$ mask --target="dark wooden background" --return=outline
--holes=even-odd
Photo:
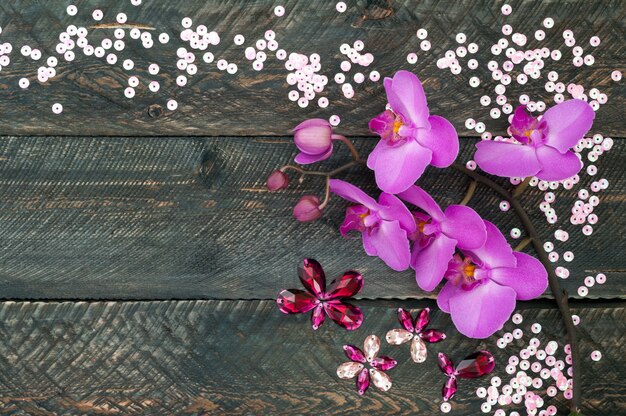
[[[355,143],[365,153],[376,143],[366,131],[367,120],[384,106],[381,83],[356,85],[354,100],[343,98],[337,88],[329,88],[330,108],[322,110],[312,104],[304,111],[288,100],[283,63],[269,58],[263,71],[255,72],[243,58],[243,49],[272,28],[287,52],[320,53],[325,72],[331,79],[342,60],[338,46],[361,38],[377,60],[371,67],[386,76],[401,68],[417,72],[424,83],[432,113],[447,115],[463,136],[460,160],[468,160],[477,137],[463,127],[466,117],[476,117],[479,97],[496,85],[489,82],[476,89],[468,88],[469,70],[455,76],[434,66],[459,31],[481,46],[482,62],[489,56],[487,47],[501,37],[500,26],[505,22],[530,37],[547,16],[556,20],[545,41],[561,45],[563,29],[572,28],[580,45],[596,34],[603,40],[593,51],[597,64],[574,70],[566,47],[559,71],[562,80],[601,89],[610,99],[599,111],[592,132],[614,137],[615,146],[598,161],[598,178],[608,178],[611,187],[600,194],[599,219],[590,238],[569,223],[567,212],[576,198],[574,191],[557,190],[557,211],[563,212],[559,227],[547,226],[538,208],[531,209],[545,239],[553,241],[557,227],[570,231],[570,241],[557,244],[558,251],[573,250],[575,261],[555,263],[570,268],[570,278],[559,283],[570,292],[572,307],[583,321],[578,327],[583,358],[584,414],[625,415],[623,374],[625,302],[624,230],[626,226],[624,160],[625,153],[624,87],[609,78],[613,69],[624,71],[624,1],[561,0],[552,2],[512,1],[514,13],[505,19],[500,12],[502,1],[354,1],[343,15],[335,12],[336,1],[198,1],[146,2],[138,8],[127,2],[82,1],[76,17],[66,15],[67,1],[8,0],[0,2],[0,41],[13,43],[12,61],[0,74],[0,297],[0,413],[27,415],[122,414],[438,414],[442,379],[431,356],[425,365],[404,364],[390,372],[395,386],[385,394],[373,390],[358,398],[351,383],[337,380],[334,369],[342,361],[341,344],[358,342],[371,333],[381,336],[394,325],[395,308],[434,306],[433,295],[417,290],[412,272],[395,273],[362,252],[359,241],[343,240],[338,232],[344,205],[337,201],[316,224],[298,224],[291,216],[291,208],[302,193],[319,193],[323,183],[310,180],[279,195],[264,191],[264,176],[296,154],[288,131],[305,117],[342,115],[341,132],[361,137]],[[58,35],[68,24],[91,25],[94,8],[105,11],[103,23],[112,22],[119,11],[127,13],[130,21],[170,33],[171,42],[147,50],[129,40],[120,56],[135,59],[134,75],[161,81],[161,90],[155,95],[144,86],[131,101],[123,95],[129,73],[94,57],[78,56],[72,64],[60,60],[57,77],[45,84],[36,82],[37,69],[53,51]],[[318,258],[330,275],[355,267],[365,275],[365,286],[356,303],[365,310],[365,325],[350,334],[328,324],[314,333],[305,317],[284,317],[272,302],[280,289],[297,286],[296,265],[305,256]],[[219,32],[223,42],[209,50],[239,65],[239,73],[230,75],[202,62],[186,88],[176,87],[175,55],[181,19],[187,16]],[[560,318],[548,291],[540,300],[517,304],[527,321],[543,323],[543,338],[565,340]],[[456,356],[486,346],[501,363],[512,352],[495,348],[495,338],[479,342],[458,335],[447,315],[435,311],[433,325],[445,330],[449,337],[441,347]],[[444,204],[461,200],[468,180],[453,171],[429,169],[421,183]],[[505,230],[520,226],[512,212],[499,212],[495,195],[480,189],[471,204]],[[480,402],[473,393],[479,382],[463,382],[450,414],[478,414]],[[435,47],[414,65],[406,63],[407,52],[420,52],[415,30],[425,26]],[[594,286],[583,300],[576,294],[584,276],[603,272],[608,283]],[[372,175],[355,169],[345,177],[372,191]],[[43,57],[38,63],[19,55],[23,43],[42,49]],[[506,95],[513,97],[522,90],[549,97],[537,81],[526,88],[511,85]],[[537,208],[543,194],[533,187],[523,195],[524,204]],[[482,106],[489,130],[505,130],[505,118],[490,120]],[[158,76],[148,76],[146,66],[153,61],[162,67]],[[344,149],[339,148],[329,167],[349,158]],[[93,38],[112,37],[111,30],[91,29]],[[16,83],[25,75],[32,81],[29,90],[21,90]],[[244,46],[235,46],[231,38],[239,32],[247,37]],[[288,10],[282,19],[272,14],[277,3]],[[175,113],[164,107],[170,97],[179,101]],[[49,111],[55,101],[65,106],[61,116]],[[600,363],[589,360],[593,349],[604,353]],[[564,399],[549,399],[565,413]],[[400,349],[392,351],[403,360],[409,353]],[[583,173],[581,184],[594,180]]]

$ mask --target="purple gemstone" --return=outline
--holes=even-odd
[[[320,263],[313,259],[304,259],[303,263],[298,268],[298,274],[301,281],[305,288],[311,293],[318,297],[320,297],[324,295],[326,284],[324,271]]]
[[[358,272],[352,271],[346,271],[342,276],[338,277],[331,282],[327,290],[326,299],[333,299],[351,297],[357,294],[362,289],[363,283],[363,278]]]
[[[468,356],[457,365],[455,373],[459,378],[477,378],[490,373],[495,367],[495,358],[487,351],[477,351]]]
[[[416,332],[419,332],[423,330],[428,324],[430,320],[429,311],[430,313],[430,308],[426,308],[422,310],[421,310],[417,317],[416,316],[415,324],[415,328]]]
[[[413,319],[412,318],[410,312],[402,308],[398,308],[398,320],[400,323],[407,331],[412,332],[414,331]]]
[[[423,332],[419,333],[419,337],[421,338],[425,341],[431,343],[436,343],[441,341],[446,338],[446,335],[442,332],[437,330],[431,329],[430,329]]]
[[[389,370],[393,368],[397,365],[397,361],[390,357],[386,356],[379,356],[375,358],[369,363],[378,370],[386,371]]]
[[[451,361],[444,353],[440,352],[439,354],[438,352],[438,363],[439,367],[441,370],[443,372],[447,375],[452,375],[454,372],[454,367],[452,362]]]
[[[313,295],[305,291],[297,289],[288,289],[281,291],[277,299],[277,304],[281,312],[288,314],[304,313],[314,308],[319,302]]]
[[[319,303],[313,310],[311,317],[312,326],[314,330],[317,330],[323,323],[325,319],[325,314],[323,306]]]
[[[450,400],[455,394],[457,390],[457,383],[456,378],[453,376],[448,378],[444,385],[442,389],[442,392],[443,400],[446,401]]]
[[[364,368],[360,373],[357,378],[356,381],[357,390],[359,394],[359,395],[363,395],[367,390],[369,387],[370,383],[370,379],[369,372],[367,368]]]
[[[366,359],[364,354],[361,349],[353,345],[348,344],[343,346],[344,352],[347,357],[352,361],[356,362],[365,363]]]
[[[324,306],[326,313],[334,322],[348,330],[353,330],[358,328],[363,323],[363,314],[359,308],[347,303],[342,303],[338,301],[330,301],[324,302]]]

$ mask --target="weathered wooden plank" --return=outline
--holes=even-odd
[[[126,2],[81,1],[77,16],[68,16],[66,0],[13,0],[0,2],[0,42],[12,43],[11,63],[2,69],[0,80],[0,129],[3,134],[76,135],[283,135],[305,117],[341,115],[343,129],[352,134],[367,134],[367,121],[384,107],[381,82],[357,84],[351,78],[360,70],[367,76],[373,68],[385,77],[400,69],[414,70],[424,82],[432,112],[447,115],[464,135],[476,134],[461,127],[468,116],[486,121],[488,129],[504,131],[506,119],[491,120],[488,108],[479,105],[479,98],[486,93],[495,101],[494,82],[485,66],[491,58],[503,63],[506,58],[492,55],[489,47],[503,37],[500,28],[506,22],[529,39],[527,47],[547,47],[562,50],[563,58],[557,62],[547,59],[543,77],[522,86],[512,83],[505,94],[513,101],[523,92],[551,104],[553,93],[545,92],[546,72],[553,69],[560,73],[559,81],[584,85],[586,92],[595,87],[608,95],[609,103],[600,109],[596,123],[605,134],[620,136],[626,135],[622,114],[625,97],[623,83],[612,82],[610,75],[615,68],[624,72],[625,9],[621,0],[566,0],[543,2],[526,0],[513,3],[514,12],[506,18],[499,11],[503,3],[486,0],[369,1],[350,2],[346,13],[337,13],[336,1],[258,0],[147,2],[137,8]],[[311,103],[305,110],[288,100],[287,70],[270,50],[263,70],[258,73],[244,57],[244,48],[255,44],[268,28],[274,30],[280,47],[289,52],[321,55],[321,73],[331,78],[328,87],[319,96],[327,96],[332,104],[324,110]],[[94,24],[112,24],[120,11],[128,15],[128,23],[153,28],[154,47],[146,49],[126,33],[124,50],[117,53],[117,64],[110,65],[102,58],[84,56],[77,46],[75,60],[67,63],[61,56],[54,78],[43,84],[37,81],[37,71],[49,56],[57,56],[55,49],[60,33],[70,25],[89,27],[89,43],[98,47],[103,38],[113,39],[113,29],[91,28]],[[198,71],[183,89],[176,85],[176,76],[186,73],[176,68],[176,49],[188,45],[179,39],[182,17],[194,18],[194,28],[201,23],[221,34],[221,43],[208,49],[217,57],[211,65],[202,62],[202,53],[197,53]],[[363,40],[366,52],[372,53],[376,59],[368,69],[355,66],[346,75],[355,88],[355,99],[348,100],[333,79],[345,57],[339,53],[340,44]],[[465,33],[468,43],[476,41],[481,68],[473,72],[466,68],[470,55],[460,60],[465,69],[458,76],[437,68],[436,60],[459,45],[455,40],[456,33]],[[594,66],[573,67],[571,49],[563,45],[563,29],[573,29],[578,44],[595,57]],[[420,27],[427,28],[433,49],[421,52],[415,33]],[[141,83],[133,100],[124,97],[130,75],[138,75]],[[238,64],[239,71],[233,75],[217,70],[216,63],[219,58]],[[21,56],[20,49],[24,44],[42,50],[43,56],[37,61]],[[469,79],[477,74],[483,80],[479,88],[469,88]],[[556,25],[550,30],[540,26],[545,17],[553,17]],[[546,29],[546,41],[540,42],[533,38],[536,29]],[[90,16],[96,7],[104,12],[104,20],[97,22]],[[178,111],[166,110],[166,101],[172,98],[178,100]],[[590,48],[588,41],[595,34],[603,40],[598,48]],[[24,76],[32,82],[30,88],[22,91],[17,82]],[[130,72],[121,67],[125,58],[135,60],[135,67]],[[275,5],[283,5],[287,12],[281,19],[273,14]],[[156,39],[161,32],[169,33],[171,40],[164,46]],[[149,75],[148,64],[157,63],[161,69],[159,75]],[[53,103],[61,103],[65,109],[59,116],[51,113]],[[148,90],[149,81],[158,81],[161,87],[157,94]],[[407,53],[418,52],[418,63],[407,64]],[[235,34],[244,34],[247,40],[240,46],[233,43]]]
[[[551,339],[561,343],[556,358],[563,359],[562,329],[558,322],[559,312],[540,303],[522,310],[524,338],[500,350],[495,344],[498,335],[483,341],[467,339],[455,332],[447,315],[434,310],[431,325],[445,331],[448,337],[443,343],[429,346],[430,357],[422,365],[411,362],[407,346],[392,347],[384,343],[380,351],[397,359],[400,365],[389,372],[394,384],[388,393],[380,393],[373,388],[362,398],[357,395],[352,381],[341,381],[335,376],[336,367],[346,360],[340,347],[346,343],[360,344],[368,334],[382,335],[396,326],[395,311],[397,307],[423,307],[433,302],[397,301],[359,301],[367,319],[359,330],[350,333],[327,323],[317,331],[310,329],[307,317],[283,316],[272,301],[180,301],[176,302],[19,303],[3,302],[0,306],[0,412],[35,415],[121,414],[361,414],[370,412],[378,414],[438,414],[443,376],[436,367],[435,352],[444,351],[455,358],[481,348],[491,350],[498,364],[494,373],[508,383],[505,367],[509,355],[517,353],[531,337],[537,337],[544,346]],[[626,389],[621,380],[625,349],[623,341],[625,311],[623,304],[595,307],[587,302],[584,308],[574,310],[582,319],[579,329],[583,359],[584,415],[622,415],[626,410],[623,399]],[[450,414],[478,414],[481,401],[474,394],[476,387],[488,385],[488,379],[462,381]],[[537,393],[564,412],[567,405],[561,394],[551,400],[545,393],[546,384]],[[533,322],[543,323],[543,331],[536,336],[529,331]],[[594,363],[589,356],[594,349],[602,352],[602,360]],[[524,410],[523,404],[506,409]],[[509,322],[504,329],[510,331],[515,327]]]
[[[418,298],[429,295],[417,290],[412,272],[394,273],[376,258],[367,258],[358,240],[344,240],[338,233],[345,205],[342,200],[333,201],[324,218],[313,224],[298,224],[291,216],[291,208],[303,193],[322,193],[322,180],[310,179],[279,195],[266,192],[264,186],[265,175],[295,155],[290,139],[178,138],[155,140],[151,138],[25,138],[5,137],[0,142],[0,296],[6,299],[118,299],[273,298],[281,288],[298,286],[295,268],[302,257],[316,257],[332,275],[356,267],[366,275],[362,297]],[[562,259],[554,264],[568,267],[572,274],[562,283],[574,297],[585,276],[605,272],[608,283],[591,287],[589,297],[623,297],[625,272],[621,249],[625,226],[623,157],[626,142],[617,139],[614,148],[600,157],[598,174],[592,178],[583,172],[580,183],[572,191],[557,190],[555,208],[560,218],[558,227],[548,225],[538,207],[544,193],[529,187],[524,199],[544,238],[553,242]],[[569,212],[579,189],[602,177],[609,179],[610,188],[597,194],[602,201],[595,211],[600,219],[592,236],[584,237],[579,227],[569,224]],[[462,200],[468,180],[454,171],[430,168],[420,182],[444,205]],[[491,191],[480,188],[470,204],[508,233],[512,227],[521,227],[513,212],[502,212],[496,207],[500,202]],[[368,170],[353,170],[345,178],[374,192],[373,179]],[[570,239],[565,244],[554,239],[554,231],[560,228],[569,231]],[[336,167],[349,156],[343,148],[327,164]],[[465,141],[459,161],[467,160],[473,148],[471,141]],[[371,149],[374,139],[360,139],[355,143],[363,150]],[[570,263],[563,261],[563,252],[573,250],[576,259]]]

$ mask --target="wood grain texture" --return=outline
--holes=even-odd
[[[438,414],[443,376],[436,367],[435,352],[444,351],[456,360],[481,347],[493,352],[498,364],[494,373],[507,382],[505,363],[510,354],[517,353],[535,335],[545,345],[550,340],[563,340],[561,324],[544,324],[559,321],[558,311],[540,303],[526,303],[527,309],[522,310],[524,337],[502,350],[495,346],[496,336],[484,341],[466,339],[454,331],[448,316],[437,311],[433,313],[431,326],[445,331],[448,337],[443,343],[429,346],[430,357],[422,364],[414,364],[410,359],[407,345],[393,347],[383,343],[380,351],[399,360],[399,366],[389,372],[394,385],[388,393],[380,393],[372,387],[362,399],[356,393],[353,381],[339,380],[335,373],[337,366],[346,360],[341,349],[344,343],[360,344],[369,333],[383,337],[386,331],[398,326],[394,313],[398,306],[410,308],[432,306],[433,302],[399,301],[359,301],[366,318],[362,327],[352,333],[326,323],[317,331],[311,330],[307,316],[283,316],[272,301],[187,301],[183,302],[25,303],[3,302],[0,307],[0,411],[10,414],[47,415],[109,414],[178,415],[255,414],[412,414],[416,413]],[[584,360],[584,415],[617,415],[626,412],[624,397],[626,391],[619,368],[626,350],[621,339],[624,331],[625,310],[622,304],[595,306],[589,301],[583,309],[574,309],[583,322],[578,326]],[[451,415],[479,414],[480,400],[474,394],[476,387],[488,385],[488,379],[461,381]],[[545,393],[546,384],[540,395],[564,412],[567,406],[561,395],[549,400]],[[544,322],[542,333],[533,335],[529,329],[533,322]],[[592,350],[600,350],[604,357],[596,363],[588,357]],[[564,359],[561,343],[556,358]],[[522,411],[523,404],[506,409]],[[510,331],[515,327],[509,322],[504,329]]]
[[[297,224],[290,212],[301,194],[322,194],[322,179],[309,179],[283,193],[268,193],[263,185],[265,176],[295,155],[293,143],[287,138],[238,139],[234,138],[111,138],[5,137],[0,140],[0,297],[7,299],[273,299],[281,288],[297,287],[296,265],[304,257],[318,258],[330,276],[355,267],[365,275],[364,298],[417,298],[434,295],[417,290],[413,272],[394,273],[376,258],[366,257],[359,240],[345,240],[338,232],[346,204],[334,198],[323,219],[313,224]],[[626,141],[616,140],[614,148],[600,157],[598,174],[592,178],[583,172],[579,185],[571,191],[557,190],[555,208],[560,218],[558,226],[549,226],[538,207],[544,193],[532,187],[522,197],[545,240],[553,241],[562,258],[556,264],[570,268],[570,277],[560,282],[574,297],[585,276],[606,273],[608,283],[591,287],[589,297],[616,298],[625,296],[623,246],[625,223],[623,157]],[[569,224],[569,213],[579,189],[602,177],[609,179],[610,188],[597,194],[602,202],[595,210],[600,219],[592,236],[584,237],[579,227]],[[429,168],[420,183],[444,205],[462,200],[469,180],[454,171]],[[480,188],[469,204],[508,233],[512,227],[521,227],[513,212],[501,212],[497,207],[500,202],[490,190]],[[357,168],[343,177],[373,193],[375,184],[369,170]],[[350,156],[340,147],[334,157],[322,166],[331,169]],[[473,150],[472,141],[464,141],[459,161],[469,160]],[[554,239],[554,231],[560,228],[568,231],[571,237],[565,244]],[[355,143],[363,152],[372,148],[375,139],[360,139]],[[562,254],[570,249],[575,255],[574,262],[564,262]]]
[[[566,0],[543,2],[525,0],[512,2],[514,12],[506,18],[499,12],[504,1],[478,0],[446,1],[373,0],[350,2],[346,13],[337,13],[334,0],[299,1],[187,0],[145,3],[140,7],[132,7],[129,2],[80,1],[78,15],[71,17],[66,12],[67,0],[10,0],[0,2],[0,41],[13,44],[10,65],[2,69],[0,80],[0,130],[3,134],[124,136],[133,135],[215,136],[236,135],[284,135],[304,118],[341,115],[342,129],[351,134],[367,135],[367,121],[384,107],[385,100],[381,82],[357,84],[351,79],[359,69],[367,76],[373,68],[388,77],[401,68],[416,72],[424,83],[432,113],[448,116],[464,136],[476,135],[462,128],[467,117],[485,121],[489,130],[505,130],[506,119],[491,120],[488,107],[479,106],[479,98],[486,93],[495,101],[495,84],[485,66],[491,58],[503,63],[505,55],[493,56],[489,47],[502,37],[500,27],[506,23],[529,38],[528,47],[558,48],[564,55],[558,63],[548,59],[542,78],[522,86],[512,83],[505,94],[513,101],[523,92],[552,104],[552,95],[544,90],[548,70],[559,71],[559,81],[583,85],[586,91],[595,87],[608,95],[610,102],[599,110],[594,130],[617,137],[626,135],[623,119],[624,84],[611,81],[610,74],[615,68],[624,72],[625,9],[621,0]],[[113,29],[91,29],[94,24],[113,24],[119,11],[128,14],[128,23],[154,28],[155,46],[146,50],[126,33],[126,46],[115,65],[108,65],[104,58],[88,57],[79,52],[74,62],[59,61],[56,77],[44,84],[37,82],[37,70],[55,51],[58,35],[70,24],[90,27],[89,42],[97,46],[104,37],[113,39]],[[286,68],[270,53],[262,72],[254,71],[244,56],[244,48],[255,43],[267,29],[275,30],[280,49],[305,54],[320,53],[323,73],[332,80],[321,96],[328,96],[332,105],[322,110],[312,103],[304,110],[287,99]],[[179,38],[183,16],[219,32],[222,42],[209,50],[217,56],[214,64],[203,63],[198,52],[199,70],[183,89],[177,86],[176,49],[185,45]],[[338,49],[342,43],[350,44],[359,39],[365,41],[365,51],[374,54],[375,62],[368,68],[355,67],[346,75],[355,87],[355,99],[347,100],[333,80],[343,58]],[[464,70],[458,76],[437,68],[436,60],[458,45],[455,40],[456,33],[466,33],[468,42],[478,43],[481,68],[473,72],[466,67],[469,56],[461,60]],[[562,31],[573,28],[577,43],[596,58],[594,66],[573,67],[571,49],[563,45]],[[421,52],[415,33],[421,27],[427,28],[433,47],[429,52]],[[543,42],[534,40],[534,33],[548,15],[556,20]],[[142,81],[133,100],[123,96],[130,75],[138,75]],[[215,68],[219,57],[238,64],[239,70],[234,76]],[[22,56],[19,51],[24,44],[44,52],[39,62]],[[98,7],[106,13],[102,22],[94,22],[90,14]],[[482,80],[480,88],[469,88],[468,79],[478,74]],[[151,93],[146,86],[152,79],[161,83],[159,93]],[[166,101],[172,97],[180,103],[177,111],[166,110]],[[134,59],[136,68],[128,72],[122,68],[123,59]],[[284,6],[287,14],[279,19],[272,11],[278,3]],[[146,71],[150,63],[160,64],[160,74],[152,76]],[[29,78],[32,86],[24,91],[17,86],[21,77]],[[595,34],[603,40],[598,48],[590,48],[588,41]],[[232,42],[235,34],[244,34],[247,41],[239,47]],[[65,106],[62,115],[53,114],[50,107],[57,102]],[[172,39],[164,46],[155,39],[163,31]],[[409,52],[418,52],[418,64],[407,64]]]

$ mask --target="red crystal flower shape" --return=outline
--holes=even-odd
[[[411,356],[414,362],[419,363],[426,361],[427,353],[426,342],[431,343],[436,343],[441,341],[447,337],[444,333],[435,329],[424,329],[430,323],[430,315],[429,317],[430,308],[426,308],[420,311],[414,321],[409,311],[399,308],[398,311],[398,320],[404,329],[393,329],[387,332],[386,339],[389,344],[396,345],[400,345],[412,340],[410,348]]]
[[[375,335],[370,335],[365,339],[363,351],[354,345],[349,344],[342,346],[346,355],[351,361],[343,363],[338,367],[337,372],[338,377],[342,379],[350,379],[356,377],[356,384],[359,395],[363,395],[370,385],[370,380],[380,391],[388,391],[392,385],[391,378],[384,372],[393,368],[397,365],[397,361],[390,357],[377,355],[380,348],[380,339]],[[372,368],[365,368],[365,363],[369,363]]]
[[[363,323],[363,314],[359,308],[343,301],[344,298],[352,297],[362,289],[363,281],[362,275],[355,271],[347,271],[335,279],[326,288],[326,279],[322,266],[315,259],[305,259],[298,269],[298,275],[303,285],[306,290],[292,289],[286,289],[281,291],[277,299],[277,304],[280,311],[286,314],[296,314],[308,312],[313,309],[311,317],[313,330],[318,328],[323,324],[326,314],[337,324],[349,330],[357,329]]]
[[[448,401],[453,397],[457,390],[457,378],[464,378],[468,379],[481,377],[492,372],[495,367],[495,361],[493,356],[487,351],[478,351],[471,354],[461,361],[455,368],[451,360],[443,353],[438,353],[438,363],[441,371],[449,377],[442,388],[443,401]]]

